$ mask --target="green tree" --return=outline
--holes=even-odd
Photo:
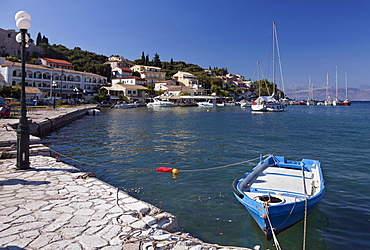
[[[285,95],[286,94],[279,89],[278,89],[276,84],[272,82],[270,82],[266,79],[263,79],[259,81],[254,81],[255,87],[256,85],[256,90],[255,90],[257,94],[261,93],[262,96],[268,96],[273,94],[275,88],[275,95],[279,96],[280,97],[284,97]]]
[[[20,60],[16,57],[6,57],[6,60],[13,62],[20,62]]]
[[[149,93],[152,97],[153,96],[155,92],[154,89],[154,85],[150,84],[146,86],[149,91]]]
[[[150,66],[149,55],[146,55],[144,65],[149,66]]]
[[[100,92],[97,96],[94,97],[94,101],[95,100],[99,102],[106,101],[104,100],[109,100],[108,92],[105,88],[104,90]]]
[[[42,37],[40,31],[37,36],[36,43],[37,46],[39,46],[42,41]]]
[[[153,58],[153,66],[158,67],[162,67],[161,61],[158,54],[156,52]]]
[[[145,55],[143,50],[142,54],[141,58],[141,62],[140,60],[139,65],[145,65],[146,61]]]
[[[49,41],[47,37],[43,36],[42,39],[42,41],[41,42],[45,44],[48,44],[49,46]]]
[[[1,88],[0,89],[0,97],[9,98],[11,98],[20,99],[21,93],[21,89],[19,88],[14,88],[10,86],[5,86]]]
[[[222,95],[221,94],[221,87],[216,85],[211,85],[210,90],[210,92],[213,94],[214,93],[218,96]]]

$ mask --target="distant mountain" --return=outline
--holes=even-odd
[[[301,100],[307,100],[309,96],[308,85],[304,84],[293,84],[285,88],[285,92],[287,96],[292,99]],[[348,88],[348,98],[352,101],[370,101],[370,85],[362,85],[361,88]],[[315,87],[313,91],[313,98],[316,100],[326,100],[326,85],[325,85],[321,87]],[[334,99],[336,94],[335,88],[329,85],[328,90],[328,96],[332,99]],[[338,88],[338,99],[343,100],[345,99],[345,88]]]
[[[361,89],[370,89],[370,85],[368,84],[364,84],[359,87]]]

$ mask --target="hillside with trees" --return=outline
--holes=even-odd
[[[228,96],[230,92],[239,92],[235,85],[226,84],[219,78],[213,77],[210,75],[223,76],[229,73],[227,68],[210,67],[207,71],[198,65],[181,61],[174,61],[172,57],[169,62],[161,61],[159,54],[155,53],[152,59],[143,51],[140,58],[129,62],[135,64],[159,67],[161,71],[166,73],[166,80],[172,79],[172,76],[179,71],[188,72],[196,76],[202,84],[204,88],[208,89],[213,93],[223,96]],[[65,60],[73,64],[76,71],[84,71],[94,73],[99,75],[106,76],[109,83],[111,80],[111,68],[109,64],[104,64],[108,61],[108,56],[102,55],[87,51],[82,50],[80,47],[77,47],[70,49],[62,45],[49,45],[49,39],[40,33],[38,33],[36,40],[36,45],[42,49],[42,54],[38,55],[34,55],[34,58],[29,58],[27,62],[37,64],[37,57],[44,57]],[[133,72],[133,75],[137,75],[137,72]]]

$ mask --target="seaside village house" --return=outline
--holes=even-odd
[[[234,85],[234,88],[239,88],[241,91],[235,99],[241,100],[245,99],[249,99],[255,97],[255,89],[254,82],[249,80],[248,81],[242,80],[245,78],[242,76],[237,74],[237,75],[232,74],[228,74],[225,76],[217,76],[219,79],[220,77],[223,82],[223,84],[222,88],[226,88],[226,84]]]
[[[122,57],[111,56],[106,63],[110,64],[112,69],[111,73],[112,79],[112,85],[107,87],[101,87],[107,90],[111,100],[119,100],[120,96],[124,96],[128,98],[129,102],[141,101],[142,102],[147,102],[150,97],[149,95],[149,91],[147,87],[150,84],[154,86],[156,82],[160,82],[165,80],[165,72],[161,72],[161,68],[152,66],[138,65],[133,65],[125,61]],[[138,72],[141,77],[133,76],[133,72]]]
[[[64,60],[45,58],[38,58],[39,65],[30,64],[26,64],[26,76],[25,80],[28,87],[38,88],[41,92],[43,97],[48,97],[55,96],[64,99],[77,99],[75,98],[90,100],[98,93],[98,89],[107,82],[107,78],[96,74],[85,72],[75,71],[72,64]],[[2,57],[0,57],[0,87],[5,86],[14,86],[21,85],[21,63],[11,62],[6,60]],[[40,97],[39,93],[35,98]]]

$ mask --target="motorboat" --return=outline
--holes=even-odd
[[[197,102],[198,106],[201,107],[216,107],[217,105],[216,100],[214,99],[208,99],[208,100]]]
[[[135,108],[138,106],[136,105],[138,104],[134,103],[119,102],[113,106],[113,108],[124,109]]]
[[[175,104],[174,103],[169,101],[165,101],[158,98],[153,98],[152,102],[147,103],[147,107],[153,108],[156,107],[170,107]]]

